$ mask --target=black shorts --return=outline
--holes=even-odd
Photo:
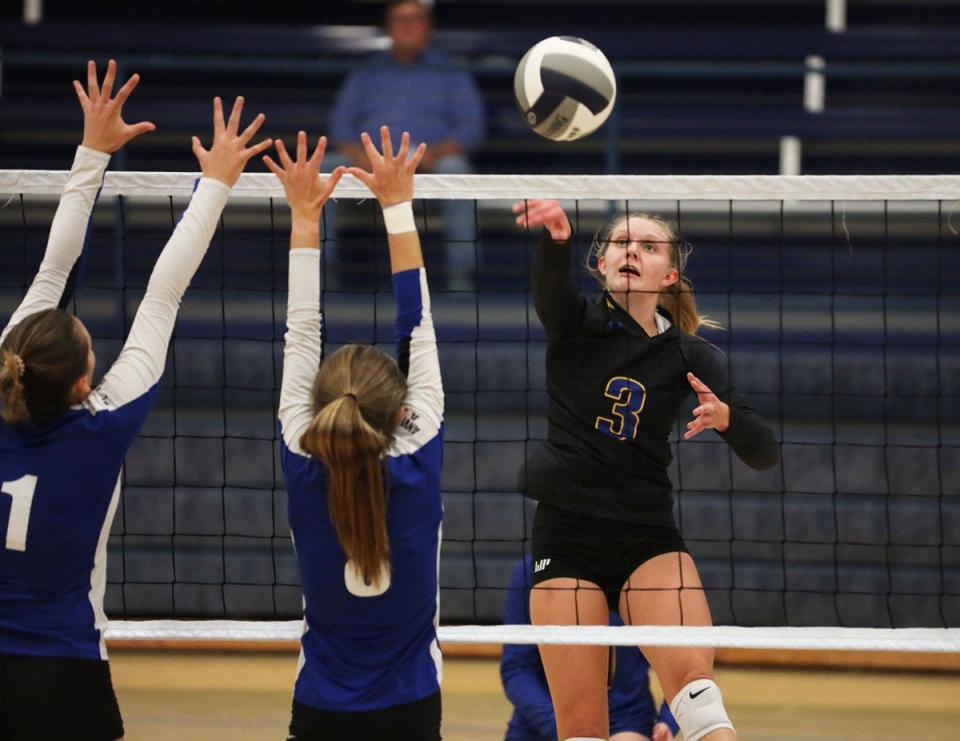
[[[356,741],[440,741],[441,697],[438,692],[421,700],[378,710],[364,711],[336,711],[319,709],[294,701],[287,741],[342,741],[349,739]]]
[[[79,741],[114,741],[124,736],[123,723],[112,684],[108,661],[102,660],[6,655],[0,653],[0,739],[40,741],[69,739]]]
[[[652,558],[665,553],[689,552],[676,526],[648,525],[589,516],[539,502],[534,519],[531,548],[534,568],[530,584],[535,585],[550,579],[563,577],[581,579],[594,583],[603,590],[611,611],[619,612],[620,593],[632,573],[641,565]]]

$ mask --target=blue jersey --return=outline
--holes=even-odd
[[[311,388],[321,357],[321,319],[319,301],[319,249],[295,249],[290,252],[288,316],[280,410],[281,454],[288,494],[288,510],[304,595],[304,630],[294,697],[300,703],[322,709],[357,711],[386,708],[422,699],[438,692],[441,676],[441,657],[436,636],[438,613],[438,573],[442,510],[440,484],[443,438],[443,395],[425,271],[418,268],[393,275],[397,307],[396,334],[398,363],[407,374],[406,413],[386,454],[390,489],[386,514],[391,553],[390,574],[376,587],[367,586],[343,553],[328,511],[326,466],[300,449],[299,440],[314,416]]]
[[[229,191],[225,184],[204,178],[158,261],[120,356],[84,402],[48,423],[10,425],[0,419],[0,532],[7,535],[0,553],[0,653],[71,658],[107,659],[102,637],[107,622],[102,608],[106,582],[106,544],[119,497],[121,466],[154,401],[180,299],[206,250]],[[51,228],[49,242],[38,274],[2,336],[32,313],[58,306],[72,268],[82,250],[88,221],[110,157],[80,146]]]
[[[516,645],[504,644],[500,676],[507,696],[515,708],[508,724],[505,741],[553,741],[557,739],[555,714],[537,645]],[[632,731],[651,738],[654,723],[667,722],[674,734],[679,731],[667,704],[663,702],[659,715],[655,715],[654,701],[649,688],[648,673],[649,665],[641,652],[636,647],[620,646],[616,648],[616,661],[614,681],[608,692],[610,734]],[[528,555],[514,568],[508,590],[504,612],[504,624],[530,624],[529,603],[532,569],[532,556]],[[616,613],[610,613],[611,625],[623,625],[622,621]]]

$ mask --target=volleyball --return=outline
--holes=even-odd
[[[614,105],[616,96],[616,80],[610,63],[599,49],[588,41],[577,37],[564,36],[547,38],[537,43],[526,52],[516,69],[514,83],[516,101],[527,124],[537,133],[546,138],[557,141],[572,141],[590,134],[600,127],[608,117]]]

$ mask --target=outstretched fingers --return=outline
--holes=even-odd
[[[265,114],[259,113],[247,127],[243,131],[238,138],[244,145],[252,139],[255,134],[259,131],[266,119]]]
[[[409,132],[403,131],[401,138],[401,144],[397,154],[397,158],[401,163],[406,163],[409,150],[410,138]]]
[[[351,175],[364,184],[369,189],[372,191],[376,180],[372,173],[370,173],[361,168],[354,166],[346,168],[345,173]]]
[[[260,154],[270,148],[273,144],[273,140],[271,138],[267,138],[244,150],[247,162],[253,157]]]
[[[96,65],[93,60],[89,60],[87,64],[87,92],[90,100],[95,102],[100,96],[100,90],[97,78]]]
[[[276,139],[276,147],[279,159],[281,164],[285,170],[291,169],[294,164],[287,151],[285,145],[281,139]]]
[[[89,109],[91,102],[82,84],[78,81],[74,79],[73,86],[76,94],[81,106],[82,110],[86,113]]]
[[[136,124],[128,125],[127,130],[130,139],[134,138],[142,134],[152,132],[156,130],[156,126],[153,122],[143,121]]]
[[[139,83],[141,77],[135,72],[120,89],[117,93],[115,99],[116,104],[121,108]]]
[[[202,158],[208,153],[204,148],[198,136],[192,136],[191,140],[192,142],[192,150],[193,154],[197,157],[198,161],[202,161]]]
[[[287,175],[285,170],[278,165],[269,155],[263,155],[262,160],[269,170],[275,174],[280,179],[282,183],[286,183]]]
[[[366,131],[361,134],[361,143],[367,155],[371,165],[381,164],[384,162],[384,158],[373,144],[372,139]]]
[[[427,150],[427,145],[424,143],[420,143],[412,156],[407,163],[408,169],[415,170],[418,166],[423,158]]]
[[[385,125],[380,128],[381,140],[381,149],[384,159],[391,159],[394,157],[391,137],[390,136],[389,128]]]
[[[100,92],[100,95],[109,101],[113,88],[116,77],[117,66],[115,60],[109,59],[107,69]]]
[[[234,133],[238,132],[244,104],[244,96],[237,96],[234,103],[229,119],[227,122],[227,131]]]
[[[683,435],[684,439],[689,439],[707,429],[715,429],[722,432],[728,429],[730,422],[728,405],[721,401],[711,389],[692,372],[687,372],[687,380],[697,395],[699,404],[692,412],[693,419],[686,424],[687,432]]]
[[[692,372],[688,372],[687,377],[688,381],[693,389],[698,395],[705,394],[713,394],[712,390],[696,376]]]
[[[302,130],[298,132],[297,138],[296,161],[298,164],[305,163],[307,159],[307,137],[305,131]]]
[[[344,166],[339,166],[325,179],[323,189],[320,200],[324,202],[328,199],[335,189],[337,184],[347,170]]]
[[[221,96],[215,96],[213,100],[213,119],[214,137],[215,139],[223,133],[225,129],[225,123],[223,113],[223,106]]]
[[[312,154],[310,159],[312,163],[315,163],[318,169],[324,157],[327,146],[327,138],[324,136],[319,136],[316,146]]]
[[[513,212],[517,214],[516,223],[521,226],[529,228],[539,226],[550,220],[562,217],[562,209],[556,201],[550,201],[534,199],[517,203],[513,207]]]

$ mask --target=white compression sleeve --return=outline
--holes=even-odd
[[[119,356],[88,401],[92,408],[118,407],[142,395],[159,380],[165,367],[167,350],[183,295],[205,255],[230,192],[230,188],[219,180],[202,178],[186,210],[158,259],[127,339]]]

